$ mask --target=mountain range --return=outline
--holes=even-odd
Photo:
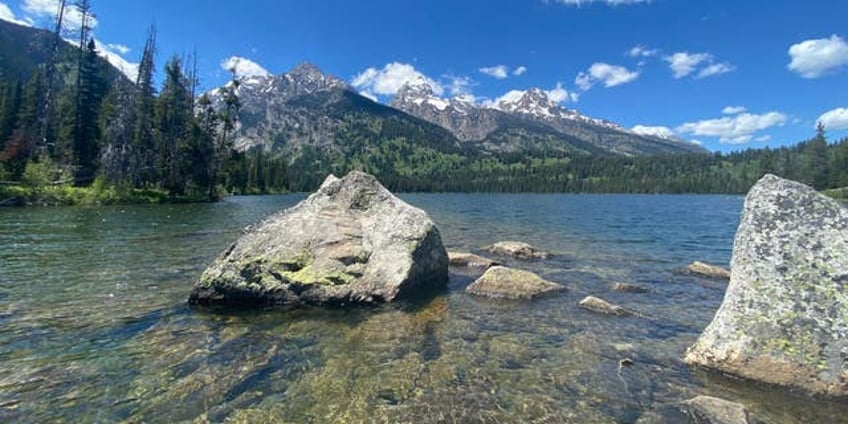
[[[447,99],[436,96],[424,80],[407,82],[388,105],[380,104],[359,94],[342,80],[324,73],[314,65],[305,62],[289,72],[274,76],[253,76],[241,80],[236,88],[241,106],[236,148],[243,151],[260,148],[265,151],[294,153],[306,146],[342,152],[350,142],[351,131],[358,127],[360,136],[386,135],[387,125],[393,136],[431,145],[442,151],[456,151],[482,154],[521,153],[566,155],[579,154],[601,154],[630,156],[704,152],[699,146],[683,140],[655,135],[637,134],[609,121],[589,117],[556,104],[543,90],[535,89],[519,92],[494,104],[481,103],[463,96]],[[222,103],[221,88],[208,92],[214,102]]]

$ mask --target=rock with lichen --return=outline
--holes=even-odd
[[[250,229],[220,255],[205,271],[191,293],[189,300],[190,304],[247,306],[370,303],[388,302],[417,289],[444,288],[448,279],[448,257],[435,224],[424,211],[411,206],[394,196],[372,176],[361,172],[352,172],[342,179],[330,175],[315,194],[292,208],[276,213]]]
[[[714,319],[684,356],[687,363],[754,380],[831,396],[848,396],[848,261],[848,212],[841,204],[818,193],[805,185],[767,174],[752,188],[747,197],[733,248],[731,279],[723,302]]]
[[[548,281],[529,271],[514,269],[502,266],[492,266],[483,275],[467,287],[466,291],[470,294],[494,298],[517,299],[528,299],[564,289],[561,285]]]

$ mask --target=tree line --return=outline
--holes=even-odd
[[[136,81],[130,81],[97,55],[97,47],[83,18],[78,47],[54,51],[54,58],[38,68],[26,79],[0,75],[0,181],[28,184],[71,184],[78,187],[90,186],[97,180],[110,185],[132,188],[157,188],[172,196],[199,199],[214,199],[226,164],[232,152],[231,136],[238,115],[237,80],[227,85],[221,92],[222,104],[214,106],[208,96],[197,97],[196,54],[187,59],[175,55],[164,65],[164,80],[159,90],[154,86],[155,74],[156,31],[151,27],[141,56]],[[90,16],[91,11],[86,0],[76,5],[83,17]],[[54,35],[57,41],[63,32],[60,17]]]

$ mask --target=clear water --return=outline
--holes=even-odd
[[[249,224],[278,209],[296,204],[304,196],[234,197],[218,204],[0,210],[0,422],[474,422],[636,422],[698,393],[739,400],[771,423],[816,423],[848,421],[848,405],[814,400],[686,368],[680,357],[709,322],[722,299],[725,283],[674,274],[675,269],[695,260],[727,265],[743,199],[737,196],[500,195],[425,194],[401,196],[431,213],[449,250],[472,250],[503,239],[523,240],[556,254],[550,261],[507,262],[566,285],[569,291],[532,302],[492,301],[469,297],[463,290],[477,274],[453,269],[448,292],[414,303],[348,310],[263,311],[223,315],[188,308],[184,303],[192,284],[207,264]],[[638,317],[603,317],[577,308],[576,302],[591,293],[639,312]],[[639,284],[652,290],[646,294],[613,293],[609,284],[619,281]],[[634,359],[633,367],[619,368],[620,358]]]

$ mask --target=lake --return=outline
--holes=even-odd
[[[819,423],[848,421],[848,406],[814,400],[688,368],[680,359],[719,307],[727,283],[674,273],[695,259],[727,266],[743,200],[741,196],[687,196],[408,194],[400,197],[431,213],[449,250],[474,251],[499,240],[520,240],[556,254],[550,261],[505,261],[567,286],[568,291],[530,302],[496,301],[470,297],[463,289],[480,274],[453,268],[448,291],[416,302],[345,310],[310,309],[223,314],[189,308],[184,302],[204,267],[249,225],[268,214],[302,200],[304,195],[232,197],[215,204],[65,208],[0,209],[0,422],[369,422],[384,423],[471,422],[633,422],[666,416],[673,404],[703,393],[739,401],[771,423]],[[577,308],[579,300],[592,293],[639,313],[630,317],[605,317]],[[629,282],[651,289],[645,294],[613,292],[612,282]],[[634,360],[631,367],[618,366],[624,357]]]

